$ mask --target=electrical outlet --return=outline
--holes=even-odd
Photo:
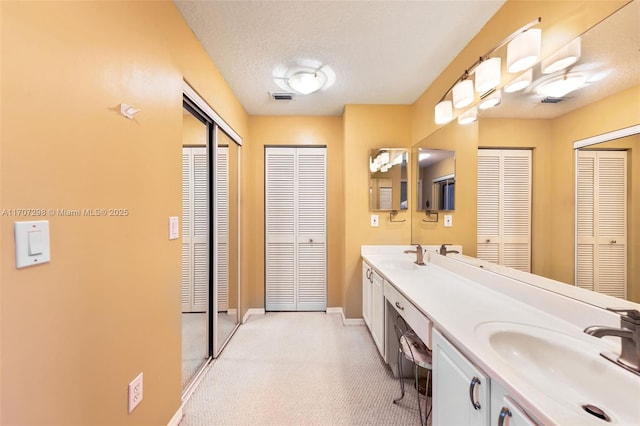
[[[134,380],[129,383],[128,388],[128,410],[130,414],[138,404],[142,401],[143,397],[143,373],[141,372]]]
[[[444,215],[444,227],[452,227],[452,215]]]
[[[372,214],[370,217],[370,221],[371,227],[378,227],[379,225],[379,218],[377,214]]]

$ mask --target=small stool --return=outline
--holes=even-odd
[[[395,322],[394,327],[398,339],[399,347],[397,360],[401,392],[401,396],[393,401],[395,405],[405,396],[404,381],[402,367],[402,356],[413,364],[415,376],[415,383],[418,405],[420,420],[422,426],[426,425],[431,410],[427,410],[428,406],[428,391],[432,367],[432,356],[431,352],[408,325],[402,316],[398,315]],[[427,370],[427,378],[425,386],[425,418],[422,417],[422,411],[420,403],[419,378],[419,367]]]

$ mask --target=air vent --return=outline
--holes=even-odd
[[[279,101],[291,101],[295,99],[295,93],[282,92],[280,93],[271,93],[271,96],[274,100]]]
[[[541,103],[549,103],[553,104],[561,102],[566,99],[562,97],[547,97],[543,99],[542,99]]]

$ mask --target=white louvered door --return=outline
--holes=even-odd
[[[183,148],[183,175],[182,254],[182,312],[203,312],[207,311],[208,293],[208,193],[207,170],[207,157],[206,148]]]
[[[480,149],[478,153],[477,204],[477,254],[478,258],[524,271],[530,272],[531,258],[530,250],[531,232],[531,150],[504,150]]]
[[[326,148],[274,148],[265,149],[265,231],[266,239],[265,256],[266,310],[277,311],[326,311]]]
[[[627,260],[627,237],[626,233],[627,223],[627,153],[623,151],[578,151],[577,210],[576,286],[600,292],[615,297],[626,298]]]
[[[217,298],[218,312],[224,312],[228,311],[229,296],[229,147],[217,147],[217,168],[216,172],[217,180],[216,190],[217,194],[216,206],[217,206],[218,257],[217,268]]]

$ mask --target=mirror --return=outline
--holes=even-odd
[[[417,153],[417,211],[450,211],[454,210],[455,204],[455,151],[435,149],[418,148]]]
[[[465,146],[453,143],[434,145],[430,140],[443,130],[452,125],[460,129],[467,127],[453,121],[428,137],[429,141],[418,146],[456,149],[457,208],[454,227],[447,232],[440,226],[419,223],[424,214],[412,219],[412,243],[437,244],[444,241],[463,244],[465,253],[476,257],[477,237],[476,213],[472,205],[467,206],[467,199],[475,204],[477,195],[474,191],[464,195],[460,192],[468,185],[477,186],[477,148],[526,149],[532,150],[531,256],[531,269],[534,274],[572,285],[576,284],[576,189],[577,155],[573,142],[640,124],[640,61],[637,53],[640,42],[640,1],[636,0],[627,4],[581,35],[581,55],[578,61],[559,74],[583,73],[588,74],[583,87],[558,97],[542,96],[535,90],[549,74],[542,74],[540,64],[533,67],[534,83],[519,92],[504,93],[500,105],[494,108],[479,111],[476,136],[470,135]],[[633,167],[637,168],[637,153],[640,149],[637,139],[626,148],[631,158],[627,166],[629,185],[627,212],[628,225],[627,242],[627,300],[640,303],[640,258],[637,228],[631,221],[637,215],[638,187],[632,181]],[[579,300],[601,307],[627,306],[627,302],[617,299],[580,296]],[[457,235],[465,219],[474,220]],[[537,286],[534,280],[519,279]]]
[[[370,211],[395,211],[408,209],[407,174],[408,150],[404,149],[382,148],[371,150],[369,160],[370,177],[369,182],[369,207]]]

